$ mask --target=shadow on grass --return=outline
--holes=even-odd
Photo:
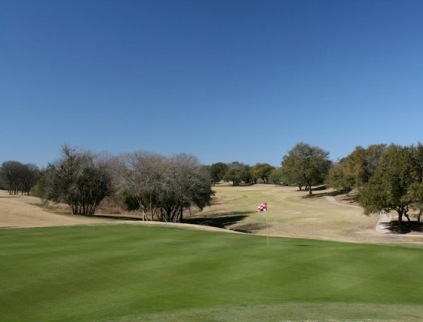
[[[247,224],[236,226],[235,228],[231,228],[231,230],[244,233],[255,233],[266,228],[267,227],[265,224],[257,223],[247,223]]]
[[[126,221],[143,221],[143,220],[140,216],[134,217],[136,216],[115,215],[101,214],[96,214],[92,215],[80,215],[80,216],[92,218],[99,218],[110,219]]]
[[[324,192],[320,192],[320,193],[313,192],[312,196],[307,193],[308,194],[302,197],[304,198],[320,198],[326,196],[336,196],[341,195],[346,193],[343,191],[328,191]],[[306,192],[305,190],[304,192]]]
[[[225,229],[229,226],[233,225],[245,219],[250,212],[240,212],[242,213],[236,212],[238,213],[231,213],[205,216],[201,217],[197,217],[185,218],[183,222],[185,223],[192,224],[209,226],[221,228],[225,228]]]
[[[331,196],[333,197],[341,195],[345,195],[346,196],[341,199],[345,203],[354,203],[358,202],[359,195],[357,193],[353,192],[348,193],[347,191],[343,189],[339,190],[331,191],[324,191],[326,190],[326,186],[321,186],[312,189],[312,196],[307,193],[308,194],[303,196],[304,199],[311,198],[319,198],[327,196]],[[315,192],[317,191],[322,191],[320,192]],[[306,192],[308,191],[303,191]]]
[[[400,229],[398,220],[391,220],[387,225],[388,230],[393,233],[398,234],[405,234],[414,232],[423,233],[423,223],[420,223],[416,221],[412,221],[408,222],[409,221],[403,221],[402,224],[402,229]]]

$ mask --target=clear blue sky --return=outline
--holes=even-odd
[[[61,145],[68,144],[97,152],[106,151],[114,154],[143,150],[168,155],[184,152],[197,156],[203,164],[237,161],[252,165],[262,161],[278,167],[283,156],[300,141],[329,151],[332,160],[347,156],[355,147],[378,143],[410,145],[423,140],[423,0],[306,0],[249,1],[223,0],[0,0],[0,162],[12,160],[44,166],[60,157]]]

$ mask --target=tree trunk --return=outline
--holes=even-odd
[[[403,211],[398,210],[398,215],[399,231],[402,232],[403,230],[402,223]]]
[[[183,220],[183,207],[181,207],[180,212],[180,214],[178,222],[181,223]]]

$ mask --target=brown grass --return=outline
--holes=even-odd
[[[419,236],[405,236],[389,234],[380,234],[374,230],[379,219],[378,215],[366,216],[360,206],[344,195],[334,195],[330,189],[315,191],[313,197],[309,198],[306,192],[300,191],[295,187],[291,187],[267,185],[256,185],[244,187],[234,187],[227,185],[217,185],[214,189],[216,193],[215,202],[203,211],[193,216],[192,221],[213,223],[214,221],[221,225],[226,222],[222,219],[227,218],[225,228],[240,231],[246,231],[261,235],[295,237],[353,242],[382,243],[423,242],[423,233]],[[256,207],[263,202],[268,202],[268,212],[257,212]]]
[[[194,224],[212,226],[229,230],[271,236],[276,236],[371,243],[401,243],[408,242],[423,243],[423,234],[408,236],[376,233],[375,227],[379,218],[377,215],[366,216],[358,205],[349,200],[345,202],[345,196],[337,196],[326,199],[324,195],[332,195],[330,190],[316,191],[314,198],[307,198],[307,193],[294,187],[285,187],[269,185],[256,185],[245,187],[234,187],[227,185],[215,186],[216,195],[211,206],[187,218],[184,226],[190,227]],[[4,191],[0,191],[0,227],[37,227],[110,223],[136,222],[140,224],[138,213],[133,216],[134,221],[122,220],[131,218],[130,214],[124,214],[120,213],[90,217],[71,215],[66,206],[50,204],[48,208],[39,198],[28,196],[10,196]],[[256,208],[262,202],[267,202],[269,207],[267,212],[257,212]]]
[[[92,217],[93,218],[87,217],[70,215],[66,207],[58,205],[52,205],[48,206],[43,204],[39,198],[30,196],[9,196],[6,191],[0,191],[0,227],[36,227],[59,226],[100,223],[103,222],[110,222],[110,220]]]

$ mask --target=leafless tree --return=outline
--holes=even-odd
[[[180,154],[170,158],[167,158],[158,154],[146,152],[138,152],[125,155],[125,162],[127,167],[127,171],[125,176],[126,182],[126,188],[132,196],[137,199],[139,207],[143,212],[143,219],[159,220],[171,222],[178,222],[182,221],[184,211],[195,205],[201,209],[209,203],[212,195],[210,174],[205,167],[201,165],[197,158],[186,154]]]
[[[18,161],[6,161],[1,164],[0,170],[0,181],[2,182],[2,186],[6,187],[10,194],[17,194],[20,192],[23,194],[29,194],[32,187],[35,185],[39,171],[39,169],[36,165],[32,164],[23,164]]]

